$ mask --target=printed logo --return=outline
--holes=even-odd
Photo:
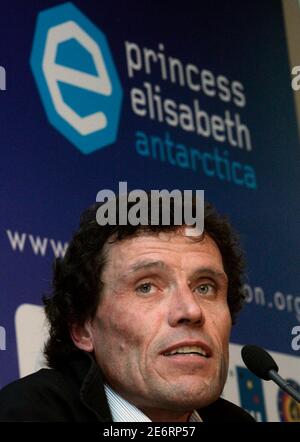
[[[240,395],[240,401],[241,407],[245,408],[257,421],[262,422],[267,422],[265,407],[264,399],[261,380],[253,374],[246,368],[237,366],[236,368]]]
[[[26,376],[42,368],[46,367],[46,362],[43,355],[43,348],[49,336],[48,327],[43,307],[32,304],[21,304],[17,309],[15,315],[16,340],[19,368],[19,373],[20,377]]]
[[[111,144],[116,140],[123,94],[121,86],[105,35],[71,3],[64,4],[44,11],[39,14],[36,27],[30,62],[33,73],[49,122],[62,134],[83,153],[87,154]]]
[[[300,405],[292,397],[282,390],[278,390],[277,404],[280,418],[282,422],[300,422]],[[299,392],[300,392],[300,386],[295,381],[291,379],[287,379],[287,382]]]

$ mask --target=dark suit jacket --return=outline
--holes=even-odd
[[[112,418],[104,390],[102,375],[100,369],[90,356],[82,352],[78,352],[69,361],[62,370],[44,369],[14,382],[3,388],[0,392],[0,421],[72,422],[112,422]],[[239,407],[221,398],[209,406],[198,411],[204,422],[251,422],[255,421],[249,414]]]

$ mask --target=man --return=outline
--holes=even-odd
[[[50,336],[45,351],[50,369],[43,369],[4,388],[0,394],[0,420],[27,421],[104,421],[206,422],[253,421],[252,417],[240,408],[220,398],[226,380],[228,368],[228,347],[231,325],[243,303],[242,284],[242,256],[235,236],[226,220],[217,215],[210,205],[205,206],[204,234],[197,236],[189,236],[187,226],[174,225],[174,215],[171,211],[171,225],[150,226],[99,226],[96,221],[97,205],[90,209],[83,215],[78,232],[74,235],[64,259],[56,262],[54,273],[54,288],[52,296],[45,300],[46,313],[50,326]]]

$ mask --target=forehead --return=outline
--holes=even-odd
[[[112,243],[106,244],[106,269],[117,273],[123,273],[127,271],[136,271],[140,268],[147,268],[147,261],[150,264],[157,261],[159,263],[157,267],[162,269],[170,267],[173,268],[178,267],[182,268],[202,265],[207,267],[211,266],[218,271],[224,271],[221,253],[216,243],[210,236],[206,234],[199,240],[186,236],[183,231],[173,231],[171,232],[162,232],[158,234],[146,234],[142,233],[137,236]]]

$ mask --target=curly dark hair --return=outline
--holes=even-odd
[[[111,241],[121,241],[145,232],[155,235],[163,231],[173,231],[179,229],[174,220],[174,207],[170,204],[170,225],[109,225],[102,226],[97,223],[96,216],[97,211],[101,204],[95,204],[82,213],[79,228],[74,234],[63,259],[56,259],[54,265],[53,290],[51,296],[43,298],[46,314],[50,327],[50,336],[45,346],[44,352],[49,367],[56,368],[62,366],[71,353],[80,351],[74,344],[70,335],[70,326],[74,324],[83,325],[89,318],[94,318],[103,286],[101,275],[105,264],[104,245]],[[212,205],[206,202],[204,213],[204,233],[210,236],[218,246],[222,257],[224,269],[228,278],[228,295],[227,300],[233,324],[234,324],[238,313],[244,304],[245,296],[242,289],[244,272],[244,255],[239,244],[238,235],[233,230],[227,218],[220,216],[215,210]],[[151,216],[151,205],[149,205],[148,219],[150,224]],[[203,236],[190,238],[193,240],[202,240]],[[128,202],[128,210],[135,204]],[[118,203],[116,206],[118,220]]]

